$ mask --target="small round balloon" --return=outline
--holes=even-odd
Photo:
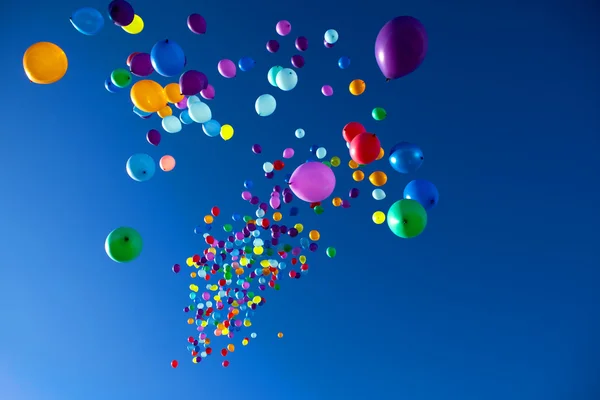
[[[273,114],[275,110],[277,105],[276,100],[272,95],[268,94],[263,94],[256,99],[255,106],[255,110],[258,115],[264,117],[269,116]]]
[[[291,64],[296,68],[302,68],[305,64],[305,60],[303,56],[301,55],[293,55],[291,58]]]
[[[331,85],[325,85],[323,87],[322,85],[321,91],[324,96],[329,97],[333,95],[334,91]]]
[[[111,81],[116,87],[121,88],[125,88],[130,85],[132,81],[132,77],[129,71],[123,68],[116,68],[111,74]]]
[[[159,164],[160,168],[165,172],[169,172],[173,170],[175,167],[176,163],[175,158],[169,155],[166,155],[160,158]]]
[[[179,81],[179,85],[180,93],[183,95],[189,96],[198,94],[208,86],[208,80],[207,76],[203,73],[195,70],[188,70],[181,75]]]
[[[338,61],[338,65],[340,69],[346,69],[350,67],[351,62],[350,58],[346,56],[342,56]]]
[[[126,26],[122,26],[122,29],[126,32],[130,34],[134,35],[138,34],[142,32],[144,28],[144,22],[142,18],[138,15],[136,13],[133,20],[130,24]]]
[[[372,110],[372,115],[373,119],[377,121],[381,121],[385,119],[387,115],[387,114],[386,110],[380,107],[377,107]]]
[[[105,89],[110,93],[117,93],[122,90],[122,89],[118,87],[113,84],[110,77],[105,80]]]
[[[162,126],[165,131],[172,134],[180,132],[182,129],[182,124],[179,118],[175,116],[171,115],[170,116],[166,116],[162,121]]]
[[[188,16],[187,20],[187,24],[190,31],[196,34],[205,34],[207,29],[207,24],[205,19],[202,15],[194,13]]]
[[[302,139],[305,135],[305,130],[300,128],[295,131],[295,135],[298,139]]]
[[[269,69],[269,70],[267,74],[267,78],[269,83],[274,87],[278,87],[277,86],[276,78],[278,74],[284,68],[281,66],[274,66]]]
[[[286,36],[290,34],[292,28],[290,22],[286,20],[280,20],[276,25],[276,32],[281,36]]]
[[[429,181],[421,179],[411,181],[407,184],[404,190],[404,198],[414,200],[420,203],[426,211],[428,211],[436,206],[439,201],[439,193],[435,185]]]
[[[376,160],[380,152],[381,146],[380,142],[377,136],[370,133],[365,132],[356,136],[350,143],[350,157],[358,164],[366,165],[371,163]]]
[[[188,112],[190,117],[194,122],[203,124],[207,122],[212,119],[212,111],[209,106],[205,103],[199,101],[188,105]]]
[[[98,34],[102,29],[104,25],[104,18],[102,14],[97,9],[89,7],[85,7],[77,10],[70,16],[70,21],[76,30],[85,35],[89,35],[89,36]]]
[[[203,98],[207,100],[211,100],[215,98],[215,91],[214,87],[210,84],[208,84],[206,88],[201,91],[200,94]]]
[[[388,210],[387,217],[388,226],[393,233],[397,236],[406,239],[413,238],[421,234],[424,230],[427,224],[427,212],[419,202],[409,199],[403,199],[395,202]]]
[[[146,53],[138,53],[132,57],[130,64],[130,69],[131,73],[137,76],[142,77],[146,77],[152,74],[154,71],[150,54]]]
[[[149,113],[153,113],[158,111],[166,106],[168,102],[162,86],[151,80],[142,80],[137,82],[131,87],[130,96],[133,104],[141,110]]]
[[[161,140],[161,136],[160,132],[154,129],[152,129],[148,131],[146,136],[149,143],[155,146],[158,146]]]
[[[27,49],[23,57],[23,68],[29,80],[34,83],[41,84],[51,84],[56,82],[63,78],[67,71],[68,67],[68,60],[66,54],[60,47],[53,43],[47,42],[38,42]]]
[[[143,241],[141,235],[135,229],[128,227],[120,227],[110,232],[105,241],[105,250],[108,256],[114,261],[120,263],[125,263],[135,260],[141,253],[143,246]]]
[[[359,79],[354,79],[349,85],[349,90],[352,95],[357,96],[362,95],[366,89],[366,84],[363,80]]]
[[[325,42],[329,44],[334,44],[338,41],[339,37],[339,35],[337,31],[333,29],[330,29],[325,32],[324,37]]]
[[[108,13],[110,18],[116,25],[121,26],[127,26],[131,24],[134,20],[135,14],[134,10],[130,3],[124,0],[114,0],[109,3],[108,8]]]
[[[250,57],[246,56],[241,58],[238,62],[238,66],[241,71],[245,72],[249,71],[254,68],[255,64],[256,64],[255,60]]]
[[[296,38],[295,42],[295,46],[298,51],[306,51],[308,48],[308,40],[307,38],[303,36],[300,36]]]
[[[280,46],[279,42],[276,40],[269,40],[266,45],[267,50],[271,53],[275,53],[279,50]]]
[[[150,156],[146,154],[133,154],[128,160],[126,164],[126,170],[129,176],[134,180],[140,182],[144,182],[149,180],[155,175],[156,165],[154,159]]]

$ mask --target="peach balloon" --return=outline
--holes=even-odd
[[[168,172],[172,171],[175,167],[176,163],[175,159],[171,156],[169,155],[165,155],[160,159],[159,164],[160,167],[163,171]]]

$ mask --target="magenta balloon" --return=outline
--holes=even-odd
[[[276,40],[269,40],[266,45],[267,50],[271,53],[275,53],[279,50],[280,46],[279,42]]]
[[[301,200],[312,203],[322,201],[328,198],[334,191],[336,183],[335,175],[332,169],[323,163],[311,161],[300,165],[292,174],[289,180],[289,185],[293,193]]]
[[[152,65],[151,58],[150,54],[146,53],[137,53],[132,59],[130,65],[130,71],[135,75],[141,77],[146,77],[150,75],[155,71]]]
[[[377,63],[382,73],[388,80],[400,78],[409,74],[418,68],[425,58],[428,48],[428,39],[425,28],[421,22],[415,18],[408,16],[400,16],[391,20],[384,25],[377,36],[375,44],[375,55]]]
[[[288,159],[292,158],[294,156],[295,152],[293,148],[285,148],[283,152],[283,158]]]
[[[207,29],[207,24],[205,18],[199,14],[194,13],[188,16],[187,21],[188,28],[195,34],[205,34]]]
[[[236,76],[237,68],[235,63],[231,60],[227,59],[224,59],[218,62],[218,70],[221,75],[226,78],[232,78]]]
[[[215,95],[215,91],[214,87],[210,84],[208,84],[206,88],[201,91],[200,93],[203,98],[207,100],[211,100],[214,99]]]
[[[334,47],[334,44],[332,43],[328,43],[328,42],[324,40],[324,45],[326,48],[330,48]]]
[[[276,32],[281,36],[287,36],[291,31],[291,24],[289,21],[285,20],[280,20],[276,25]]]
[[[321,90],[323,95],[328,97],[333,95],[334,92],[332,87],[329,85],[324,85]]]
[[[305,60],[303,56],[301,55],[293,55],[291,59],[291,64],[296,68],[302,68],[305,64]]]
[[[187,96],[186,96],[179,102],[174,105],[178,108],[178,109],[183,110],[187,109]]]
[[[303,36],[300,36],[296,38],[295,43],[295,47],[296,47],[298,51],[306,51],[308,48],[308,40],[307,38]]]
[[[204,73],[194,70],[190,70],[183,73],[179,79],[179,83],[180,89],[182,94],[189,96],[198,94],[202,90],[206,88],[208,84],[208,79]]]
[[[154,129],[150,129],[152,130],[149,130],[146,136],[148,142],[154,146],[158,146],[161,140],[161,136],[160,132]]]

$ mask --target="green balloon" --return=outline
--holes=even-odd
[[[392,204],[387,214],[387,222],[390,229],[396,236],[407,239],[409,238],[413,238],[421,234],[427,225],[427,215],[426,211],[420,203],[415,200],[409,199],[402,199]]]
[[[387,115],[387,114],[386,110],[380,107],[377,107],[372,110],[372,116],[376,121],[380,121],[385,119]]]
[[[116,68],[111,74],[111,82],[116,86],[120,88],[124,88],[128,87],[131,83],[132,77],[129,71],[125,69],[121,68]]]
[[[335,248],[333,247],[329,247],[326,249],[326,253],[328,257],[333,258],[336,256],[337,252]]]
[[[143,241],[141,236],[135,229],[128,227],[121,227],[112,231],[107,237],[105,243],[105,250],[108,256],[115,262],[123,263],[131,261],[137,258],[141,253],[143,245]]]

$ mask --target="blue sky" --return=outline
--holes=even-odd
[[[108,2],[17,2],[3,7],[1,30],[4,38],[1,154],[0,219],[2,223],[0,294],[0,398],[18,400],[214,398],[221,396],[266,400],[375,399],[587,399],[596,394],[600,300],[596,226],[600,223],[598,182],[599,68],[597,9],[590,2],[466,1],[376,2],[229,2],[228,6],[178,1],[132,3],[147,25],[143,33],[134,37],[108,23],[97,37],[84,37],[67,20],[74,10],[85,5],[104,10]],[[332,261],[322,251],[309,259],[310,273],[298,281],[285,280],[281,291],[270,293],[252,323],[259,338],[232,354],[230,368],[222,369],[220,355],[194,366],[186,353],[186,339],[192,332],[181,309],[187,304],[189,278],[171,273],[171,266],[204,248],[193,229],[215,204],[227,215],[252,212],[240,197],[243,180],[252,178],[265,197],[273,184],[262,178],[262,163],[278,158],[285,147],[295,147],[298,161],[317,143],[345,161],[336,171],[340,196],[355,186],[363,192],[347,211],[329,206],[321,217],[302,207],[299,215],[306,226],[321,230],[323,246],[336,246],[339,255]],[[210,105],[217,120],[234,126],[237,135],[229,142],[207,137],[196,124],[175,135],[165,134],[157,149],[145,142],[145,131],[160,127],[157,116],[144,121],[133,114],[127,93],[112,95],[103,90],[104,79],[134,51],[149,51],[154,43],[167,37],[178,42],[186,52],[189,67],[206,72],[218,95]],[[405,242],[371,221],[372,211],[385,208],[369,197],[369,183],[353,183],[341,131],[344,124],[357,119],[380,136],[385,148],[404,140],[421,144],[427,160],[415,176],[400,176],[384,165],[389,177],[385,207],[401,197],[404,185],[412,178],[430,179],[442,195],[423,236]],[[387,84],[375,64],[373,46],[379,27],[396,15],[413,15],[425,23],[430,39],[429,55],[417,73]],[[66,51],[71,65],[65,79],[51,86],[32,85],[24,76],[21,63],[24,50],[37,41],[54,41]],[[146,240],[141,258],[130,264],[116,264],[105,256],[103,243],[108,232],[121,225],[135,226]],[[272,65],[289,63],[296,35],[308,36],[310,44],[297,88],[287,94],[269,86],[265,75]],[[128,156],[143,151],[158,159],[168,153],[177,159],[176,169],[139,185],[124,173]],[[247,55],[257,60],[256,68],[229,81],[217,75],[216,64],[222,58],[238,59]],[[274,26],[280,18],[292,21],[292,35],[282,39],[279,54],[266,53],[265,42],[276,37]],[[265,92],[276,96],[280,106],[272,117],[259,118],[254,111],[254,99]],[[198,37],[187,30],[185,17],[195,11],[208,19],[208,34]],[[339,30],[340,40],[332,50],[323,48],[322,35],[329,27]],[[346,87],[356,77],[368,82],[365,95],[353,98]],[[375,123],[369,113],[376,105],[387,109],[388,119]],[[341,71],[335,63],[342,54],[352,58],[351,68]],[[319,93],[325,83],[337,92],[328,99]],[[257,142],[265,149],[260,157],[249,150]],[[304,140],[294,138],[296,128],[307,130]],[[170,368],[172,358],[180,361],[179,369]]]

